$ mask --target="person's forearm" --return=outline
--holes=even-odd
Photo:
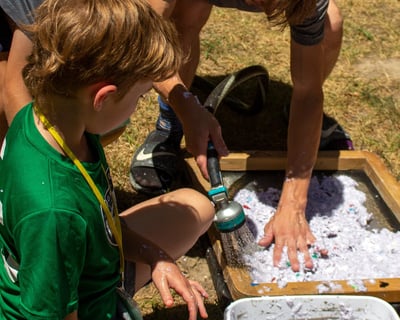
[[[288,132],[288,149],[286,175],[283,185],[281,203],[286,205],[290,203],[296,207],[296,211],[301,212],[305,209],[307,202],[307,197],[310,180],[315,163],[318,151],[322,118],[322,95],[319,101],[309,101],[311,100],[296,101],[296,96],[292,101]]]
[[[152,267],[159,261],[173,261],[173,258],[168,255],[165,251],[156,245],[152,242],[147,240],[127,226],[123,219],[121,221],[121,225],[123,237],[123,245],[125,257],[127,260],[136,262],[146,264]]]
[[[181,78],[177,75],[165,81],[152,84],[155,89],[171,107],[174,111],[183,124],[185,124],[185,119],[193,115],[192,108],[202,106],[198,100],[186,87],[180,79]]]
[[[322,109],[323,97],[322,91],[318,94],[309,95],[303,98],[297,98],[294,93],[292,100],[288,132],[288,149],[287,170],[286,174],[287,178],[304,179],[309,179],[311,175],[317,156],[320,140],[320,135],[322,123],[323,107]]]
[[[293,89],[291,102],[287,144],[288,150],[287,172],[286,173],[288,178],[303,179],[310,179],[317,155],[319,146],[322,123],[323,107],[323,93],[324,51],[322,44],[310,46],[303,46],[291,40],[291,75],[293,83]]]

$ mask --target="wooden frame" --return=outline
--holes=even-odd
[[[319,153],[314,170],[337,170],[341,171],[352,170],[362,170],[370,180],[396,219],[400,222],[400,184],[389,172],[380,158],[375,154],[365,151],[325,151]],[[249,273],[245,269],[228,266],[225,260],[219,233],[213,226],[208,232],[211,243],[231,295],[234,300],[246,297],[260,296],[261,291],[270,296],[279,295],[292,295],[319,294],[317,286],[322,283],[317,281],[288,283],[286,287],[280,289],[276,283],[262,283],[252,287]],[[277,151],[251,151],[249,152],[232,153],[227,157],[221,158],[220,165],[222,171],[249,171],[284,170],[286,163],[286,153]],[[375,296],[390,302],[400,302],[400,267],[399,269],[399,278],[381,279],[372,279],[375,281],[364,281],[367,292],[358,292],[345,281],[332,281],[339,285],[340,289],[331,290],[328,294],[363,294]],[[193,158],[186,159],[195,188],[206,194],[210,187],[208,181],[203,178]],[[268,292],[262,291],[264,287],[268,287]],[[392,263],[399,263],[397,260]]]

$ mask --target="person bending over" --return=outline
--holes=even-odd
[[[131,184],[138,190],[149,193],[154,192],[165,192],[175,177],[180,140],[184,131],[186,140],[193,135],[207,136],[208,132],[199,133],[194,131],[195,126],[181,125],[175,111],[182,109],[185,99],[185,92],[171,91],[181,80],[187,88],[191,85],[199,62],[200,52],[200,33],[209,18],[213,6],[231,8],[253,12],[264,12],[271,23],[290,27],[290,70],[293,86],[290,109],[287,146],[287,160],[286,173],[281,196],[275,215],[265,227],[265,234],[258,244],[266,247],[275,241],[274,264],[278,264],[282,256],[283,248],[287,247],[288,256],[294,271],[299,270],[298,250],[305,255],[305,266],[312,269],[312,262],[307,246],[315,241],[305,216],[308,189],[320,142],[323,113],[323,84],[335,65],[340,51],[342,36],[342,17],[334,0],[290,0],[286,1],[274,0],[147,0],[158,13],[174,22],[183,48],[189,57],[182,66],[178,75],[156,85],[162,95],[159,99],[159,116],[154,130],[149,135],[133,156],[130,171]],[[197,161],[206,176],[204,154],[200,152]],[[189,148],[196,149],[201,143],[194,146],[189,143]],[[162,97],[169,97],[168,101]]]

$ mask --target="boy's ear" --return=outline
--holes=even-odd
[[[95,111],[99,111],[102,109],[104,101],[111,95],[117,91],[117,86],[116,86],[112,84],[99,84],[94,87],[94,93],[93,106]]]

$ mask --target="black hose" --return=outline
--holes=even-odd
[[[269,81],[269,76],[267,70],[263,67],[259,65],[253,65],[240,70],[228,76],[223,80],[214,88],[205,101],[204,106],[215,114],[222,101],[236,88],[241,85],[250,80],[256,80],[258,87],[257,95],[252,104],[246,103],[239,99],[234,99],[234,103],[230,103],[230,106],[240,112],[249,114],[258,112],[266,103],[266,97]]]

